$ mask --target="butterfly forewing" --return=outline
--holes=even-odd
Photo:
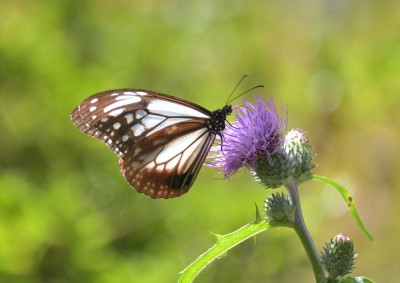
[[[223,130],[225,117],[230,114],[231,108],[224,112],[220,110],[212,112],[193,103],[170,96],[150,91],[134,89],[122,89],[102,92],[94,95],[83,101],[71,114],[72,120],[79,130],[103,141],[120,157],[120,169],[130,184],[138,191],[155,198],[168,198],[178,196],[188,191],[198,173],[217,134]]]
[[[83,101],[77,108],[75,108],[71,115],[72,120],[79,130],[92,136],[96,137],[108,145],[118,156],[123,156],[135,143],[135,139],[128,139],[131,134],[128,128],[133,126],[138,123],[140,116],[147,114],[140,110],[146,106],[146,101],[141,99],[137,92],[121,91],[107,91],[92,96]]]

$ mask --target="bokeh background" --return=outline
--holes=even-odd
[[[132,190],[119,172],[118,159],[104,144],[77,131],[68,117],[73,108],[91,94],[113,88],[130,87],[154,90],[190,100],[211,110],[223,106],[232,89],[244,74],[250,75],[239,88],[241,92],[258,84],[266,86],[253,92],[287,106],[289,110],[289,128],[301,128],[307,132],[317,155],[315,173],[329,177],[346,186],[354,196],[361,215],[376,240],[373,244],[358,229],[337,192],[321,183],[309,182],[301,186],[300,191],[307,224],[318,248],[336,234],[344,233],[354,239],[359,258],[353,275],[365,275],[379,282],[398,282],[400,239],[399,213],[400,43],[400,5],[398,1],[346,0],[278,1],[213,0],[193,1],[93,1],[16,0],[0,1],[0,282],[22,283],[45,282],[97,282],[176,282],[180,271],[215,242],[210,232],[228,233],[253,220],[255,216],[254,202],[262,208],[264,198],[272,192],[253,182],[249,173],[240,173],[231,181],[223,181],[214,169],[203,168],[190,193],[172,200],[153,200]],[[197,282],[314,282],[311,268],[299,240],[291,230],[280,229],[266,232],[236,248],[204,271]]]

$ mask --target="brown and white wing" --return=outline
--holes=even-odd
[[[138,191],[155,198],[168,198],[178,196],[188,191],[199,171],[215,138],[215,134],[211,133],[207,127],[207,123],[210,119],[211,112],[193,103],[170,96],[150,91],[134,89],[120,89],[102,92],[85,99],[71,114],[72,121],[80,131],[99,139],[108,145],[120,158],[120,169],[131,185]]]

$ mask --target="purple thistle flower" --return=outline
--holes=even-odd
[[[254,97],[255,105],[243,99],[244,106],[239,106],[234,110],[237,120],[231,125],[227,125],[223,135],[222,145],[214,147],[210,152],[211,162],[207,165],[214,168],[221,168],[226,178],[228,178],[237,172],[241,167],[245,167],[253,171],[257,167],[257,163],[260,158],[267,159],[272,166],[273,162],[272,155],[282,150],[283,138],[283,130],[285,130],[287,125],[287,112],[285,117],[281,117],[277,111],[272,98],[266,101],[259,97]]]

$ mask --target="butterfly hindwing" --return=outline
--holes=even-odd
[[[188,191],[198,173],[217,134],[223,129],[225,117],[230,114],[220,110],[212,112],[195,104],[182,99],[150,91],[135,89],[120,89],[101,92],[86,99],[71,113],[71,118],[80,131],[92,136],[96,137],[108,145],[114,152],[120,156],[120,169],[130,184],[138,191],[146,194],[154,198],[168,198],[178,196]],[[218,111],[218,118],[213,117]]]
[[[197,123],[189,122],[183,122],[177,125],[177,129],[173,130],[173,134],[165,134],[171,131],[171,129],[165,128],[163,133],[154,134],[141,141],[124,156],[120,161],[120,168],[125,177],[132,186],[138,191],[146,194],[154,198],[169,198],[178,196],[188,191],[196,177],[201,167],[214,140],[215,135],[207,131],[204,127],[199,129]]]

